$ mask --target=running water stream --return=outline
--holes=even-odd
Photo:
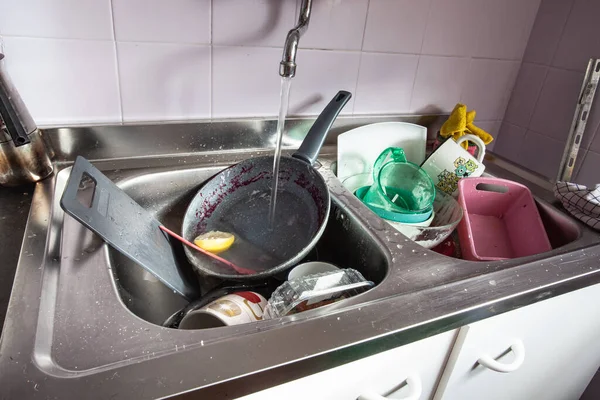
[[[286,115],[288,111],[289,98],[291,82],[291,78],[283,77],[281,79],[280,102],[276,135],[276,143],[274,152],[273,173],[269,211],[269,228],[272,229],[274,225],[276,204],[277,200],[277,194],[279,174],[279,168],[281,153],[281,146],[284,129]]]

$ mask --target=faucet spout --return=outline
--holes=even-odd
[[[302,0],[298,22],[296,26],[288,32],[284,46],[282,58],[280,64],[279,73],[282,77],[291,78],[295,76],[296,70],[296,63],[295,61],[300,37],[304,34],[308,27],[312,5],[312,0]]]

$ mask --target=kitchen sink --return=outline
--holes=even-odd
[[[283,326],[276,320],[191,332],[184,332],[159,326],[170,316],[186,305],[187,301],[166,287],[152,275],[105,244],[95,235],[59,209],[58,198],[71,170],[67,168],[58,173],[53,218],[63,219],[58,222],[56,252],[52,259],[59,264],[56,281],[51,281],[56,294],[56,304],[41,304],[54,311],[51,350],[54,361],[66,369],[90,369],[178,350],[180,346],[192,346],[270,329],[294,329],[292,325]],[[556,256],[554,252],[516,259],[492,262],[470,262],[443,256],[414,244],[370,211],[342,185],[332,172],[333,156],[325,155],[319,159],[318,171],[324,176],[332,194],[332,207],[326,231],[316,247],[306,258],[332,262],[342,267],[355,268],[378,285],[362,294],[331,306],[288,317],[289,321],[309,320],[345,309],[362,306],[389,296],[424,290],[472,277]],[[102,171],[143,207],[152,213],[169,228],[179,231],[186,207],[202,183],[228,165],[245,158],[263,153],[225,153],[217,163],[212,159],[185,160],[183,165],[175,160],[166,160],[141,168],[125,168],[126,162],[96,163]],[[581,247],[580,237],[581,229],[565,215],[539,198],[538,203],[557,249],[567,252],[574,242]],[[213,278],[199,277],[199,294],[220,284]],[[89,346],[90,341],[99,336],[115,339],[101,342],[108,347]],[[187,262],[180,244],[176,243],[178,262],[184,266]],[[99,327],[98,314],[106,318]],[[429,271],[427,279],[423,279],[423,270]]]
[[[339,198],[333,195],[330,214],[325,231],[314,249],[302,261],[322,261],[332,263],[342,268],[352,268],[358,270],[366,279],[378,284],[382,282],[388,271],[388,263],[384,248],[362,223],[354,213],[350,211],[341,203]],[[117,184],[137,202],[173,231],[180,231],[184,214],[189,203],[204,182],[220,171],[222,167],[205,167],[173,170],[169,169],[161,169],[129,172],[121,171],[115,176]],[[149,322],[160,325],[169,317],[186,305],[187,301],[169,289],[140,266],[112,248],[108,248],[108,259],[106,263],[112,271],[117,291],[124,305],[137,316]],[[190,271],[190,276],[194,275],[192,267],[187,260],[181,243],[173,241],[176,257],[181,269]],[[198,296],[220,284],[227,285],[218,279],[200,275]],[[277,276],[281,281],[285,280],[286,272]]]
[[[316,165],[331,190],[332,206],[325,233],[306,260],[322,260],[359,271],[376,285],[362,294],[331,305],[282,318],[241,325],[199,330],[181,330],[162,327],[165,320],[188,303],[139,266],[112,250],[103,241],[61,210],[59,202],[76,155],[84,156],[166,226],[179,233],[185,208],[203,182],[224,168],[245,158],[269,154],[268,132],[275,130],[275,121],[259,120],[162,125],[51,129],[46,131],[57,153],[56,174],[36,186],[0,348],[0,383],[11,397],[65,397],[70,393],[95,391],[102,398],[156,398],[200,390],[208,398],[241,395],[431,335],[600,280],[600,235],[567,215],[556,203],[548,187],[516,168],[505,167],[499,158],[486,162],[489,174],[527,184],[534,194],[553,247],[552,252],[516,259],[488,262],[470,262],[441,255],[416,245],[375,215],[343,186],[332,171],[336,156],[335,135],[362,124],[390,120],[385,118],[339,117]],[[296,147],[312,121],[303,119],[288,121],[289,132],[283,143],[288,149]],[[198,296],[223,282],[193,274],[190,267],[190,277],[198,282]],[[443,117],[399,119],[426,125],[434,133]],[[177,260],[183,266],[188,265],[180,244],[175,245]]]

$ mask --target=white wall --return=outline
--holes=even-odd
[[[286,33],[295,23],[299,0],[0,0],[0,33],[5,46],[6,62],[16,84],[39,125],[54,125],[261,116],[277,115],[279,87],[278,66]],[[350,90],[355,96],[344,112],[348,114],[389,113],[414,113],[450,111],[456,102],[461,101],[476,109],[481,126],[494,133],[502,120],[540,0],[315,0],[309,31],[300,41],[297,77],[293,80],[290,113],[295,114],[316,114],[338,89]]]
[[[588,60],[592,58],[600,58],[600,0],[543,0],[538,13],[504,120],[495,149],[500,154],[549,178],[556,178],[574,113]],[[587,185],[600,184],[600,93],[597,93],[593,108],[588,120],[572,180]]]

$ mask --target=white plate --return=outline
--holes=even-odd
[[[344,133],[338,136],[338,157],[337,176],[341,180],[352,175],[371,172],[374,162],[382,151],[389,147],[399,147],[404,149],[408,161],[420,165],[424,160],[427,135],[427,129],[419,125],[401,122],[383,122],[363,126]]]

